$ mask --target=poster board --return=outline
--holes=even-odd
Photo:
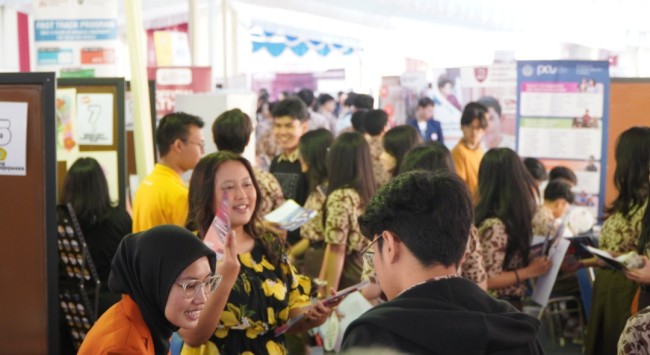
[[[25,147],[26,166],[25,175],[16,176],[0,175],[0,195],[3,201],[0,205],[0,222],[2,226],[0,256],[0,282],[3,286],[0,291],[0,339],[3,353],[13,353],[56,354],[59,342],[57,265],[58,257],[56,239],[56,165],[55,132],[55,73],[1,73],[0,78],[0,102],[21,102],[27,104]]]
[[[650,126],[650,121],[647,117],[647,113],[650,109],[650,100],[648,100],[650,93],[650,78],[612,78],[610,86],[610,105],[609,110],[610,120],[609,125],[607,147],[608,154],[606,162],[605,203],[607,207],[616,197],[618,193],[613,182],[613,178],[616,165],[614,154],[617,140],[621,133],[629,128],[636,126]]]
[[[91,157],[96,159],[104,169],[109,187],[110,196],[112,201],[116,201],[121,208],[126,208],[126,164],[125,97],[125,82],[123,78],[64,78],[58,79],[57,92],[57,160],[62,168],[64,163],[66,171],[79,157]],[[60,192],[63,182],[61,179],[57,184]]]
[[[607,161],[608,152],[607,147],[609,116],[609,63],[605,61],[575,61],[563,60],[559,61],[517,61],[517,151],[521,157],[534,157],[540,159],[547,169],[554,166],[566,166],[577,174],[578,184],[572,188],[576,196],[574,204],[587,208],[594,217],[602,217],[603,209],[605,175],[602,168],[603,162]]]

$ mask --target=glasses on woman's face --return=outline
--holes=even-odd
[[[371,269],[374,269],[374,259],[375,253],[372,247],[383,235],[383,234],[379,235],[376,235],[373,240],[367,247],[363,249],[361,253],[364,261]]]
[[[215,291],[221,280],[222,276],[216,274],[210,276],[204,281],[195,280],[191,280],[180,283],[181,282],[175,283],[179,286],[183,288],[184,294],[185,299],[191,299],[195,297],[201,291],[207,296]]]

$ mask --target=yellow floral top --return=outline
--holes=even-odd
[[[600,236],[599,244],[599,248],[610,252],[621,253],[625,253],[637,250],[637,243],[640,236],[643,216],[647,207],[647,202],[637,208],[633,209],[631,215],[627,218],[620,213],[615,213],[606,219],[603,225]],[[650,254],[650,248],[646,248],[646,254]]]
[[[240,274],[231,292],[225,309],[216,330],[208,342],[197,348],[191,348],[184,344],[181,355],[248,354],[287,354],[284,336],[274,337],[274,329],[286,323],[291,310],[310,305],[311,280],[307,277],[297,274],[284,253],[280,265],[280,270],[276,269],[266,256],[262,245],[257,242],[252,251],[238,256],[241,265]],[[273,242],[277,253],[282,249],[278,242]],[[287,279],[285,283],[280,275]]]

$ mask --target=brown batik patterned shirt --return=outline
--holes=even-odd
[[[382,136],[377,136],[371,137],[366,136],[369,147],[372,165],[373,174],[375,178],[375,181],[378,187],[383,185],[390,180],[391,176],[388,172],[385,171],[381,163],[380,157],[384,150],[382,143]]]
[[[646,307],[628,319],[624,329],[619,339],[618,346],[618,355],[650,355],[650,307]]]
[[[462,263],[460,267],[460,272],[461,276],[473,281],[478,284],[488,279],[484,264],[481,244],[479,240],[478,230],[473,224],[470,229],[470,232]]]
[[[282,189],[276,178],[271,173],[254,167],[254,173],[262,194],[262,200],[260,210],[260,217],[263,217],[270,212],[282,205],[285,201]]]
[[[518,254],[514,255],[510,260],[509,265],[504,265],[508,238],[503,222],[497,218],[490,218],[483,221],[478,227],[479,238],[481,245],[486,273],[488,278],[497,276],[504,272],[524,267],[522,255]],[[508,296],[523,297],[525,292],[525,286],[523,282],[502,288],[489,290],[497,296]]]
[[[317,211],[316,216],[303,225],[300,230],[301,237],[309,239],[311,241],[324,241],[324,230],[322,214],[326,198],[323,187],[319,186],[312,192],[308,196],[306,202],[305,200],[304,208],[310,210]]]
[[[357,219],[363,212],[363,208],[361,204],[361,199],[357,191],[351,188],[340,188],[330,193],[326,202],[327,214],[325,224],[325,242],[329,244],[346,245],[346,254],[350,254],[354,251],[361,251],[365,246],[369,244],[368,240],[362,236]]]
[[[647,201],[642,205],[633,209],[628,219],[619,212],[613,214],[605,220],[601,231],[599,243],[599,248],[609,252],[620,253],[625,253],[637,250],[637,244],[640,234],[643,216],[647,207]],[[650,255],[650,250],[646,249],[646,254]]]
[[[533,235],[538,236],[545,236],[549,233],[549,229],[553,234],[555,231],[555,219],[550,209],[543,205],[539,205],[532,220]]]

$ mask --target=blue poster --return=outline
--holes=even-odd
[[[534,157],[540,159],[548,170],[556,166],[564,166],[573,170],[579,180],[574,190],[576,197],[575,205],[587,206],[594,216],[601,216],[603,211],[605,178],[604,163],[607,159],[607,137],[609,105],[609,63],[605,61],[519,61],[517,67],[517,151],[521,157]]]

